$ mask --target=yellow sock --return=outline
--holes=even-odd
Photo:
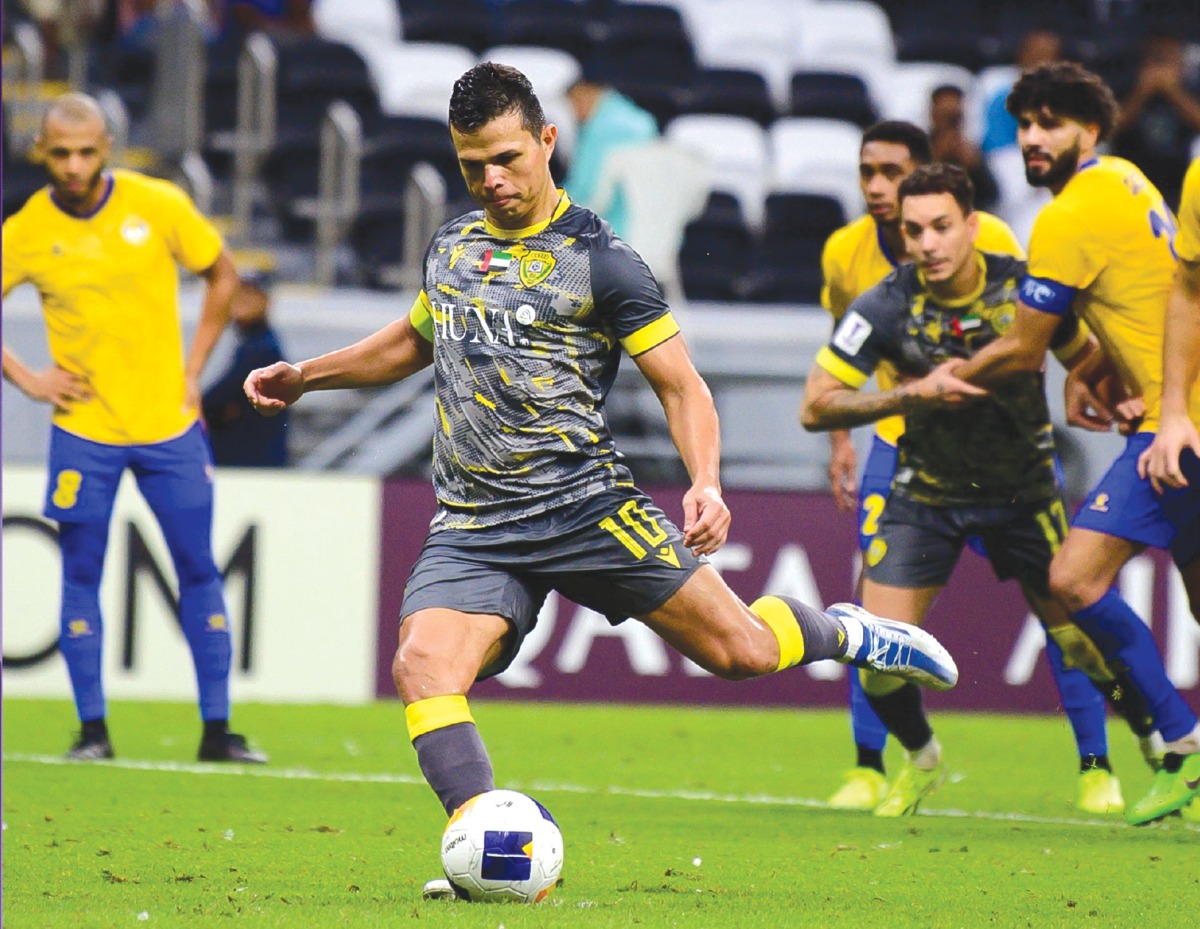
[[[801,663],[805,654],[804,638],[798,620],[790,606],[781,598],[773,596],[762,596],[751,605],[750,609],[765,622],[778,641],[780,656],[777,671],[794,666]]]

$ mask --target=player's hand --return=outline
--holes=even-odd
[[[1146,407],[1142,397],[1138,396],[1126,399],[1117,404],[1114,411],[1116,417],[1119,433],[1124,436],[1131,436],[1139,430],[1145,415]]]
[[[187,411],[194,411],[199,413],[201,409],[202,395],[198,378],[189,376],[185,378],[185,392],[184,409]]]
[[[719,488],[710,484],[694,484],[683,497],[684,520],[683,535],[684,544],[697,556],[711,554],[719,549],[726,541],[731,523],[731,514],[722,497]]]
[[[923,408],[940,409],[954,409],[988,395],[989,391],[959,378],[953,372],[964,363],[965,359],[952,359],[938,365],[927,375],[910,383],[908,387]]]
[[[1156,436],[1151,445],[1139,457],[1137,466],[1139,475],[1144,478],[1149,478],[1155,491],[1161,493],[1168,488],[1181,488],[1189,485],[1181,470],[1180,460],[1183,450],[1189,448],[1200,457],[1200,434],[1195,426],[1186,415],[1177,414],[1161,418]]]
[[[299,367],[282,361],[265,368],[256,369],[249,374],[244,383],[244,391],[251,404],[259,414],[270,417],[276,415],[300,399],[304,392],[304,377]]]
[[[857,455],[855,447],[847,431],[835,430],[830,433],[831,448],[828,471],[833,498],[838,509],[843,512],[855,512],[857,508]]]
[[[1097,389],[1084,376],[1079,366],[1068,373],[1064,388],[1064,399],[1065,413],[1068,424],[1094,432],[1110,432],[1116,417],[1116,412],[1100,399]]]
[[[51,403],[56,409],[66,411],[72,403],[91,400],[92,394],[88,381],[80,376],[54,365],[35,375],[30,394],[31,398],[38,401]]]

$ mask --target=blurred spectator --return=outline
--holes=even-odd
[[[216,465],[239,467],[284,467],[287,463],[287,412],[268,418],[255,414],[243,392],[243,383],[252,370],[270,365],[283,359],[280,342],[269,321],[270,281],[266,274],[251,272],[244,275],[230,304],[231,318],[236,328],[238,343],[232,360],[218,381],[203,393],[202,409]]]
[[[315,34],[315,26],[311,10],[312,0],[223,0],[223,35],[237,41],[254,32],[264,32],[273,37],[288,36],[310,36]]]
[[[65,76],[64,64],[60,57],[62,46],[69,43],[71,25],[66,18],[70,11],[68,0],[21,0],[23,8],[36,23],[42,40],[44,57],[44,74],[50,78],[60,78]],[[81,0],[77,5],[78,24],[86,29],[103,16],[106,0]]]
[[[594,207],[599,183],[609,156],[618,148],[655,139],[659,135],[656,119],[628,98],[590,74],[586,74],[566,91],[579,125],[574,153],[563,185],[572,199],[583,206]],[[611,199],[603,215],[619,236],[628,233],[627,206],[619,189]]]
[[[1141,60],[1133,90],[1121,103],[1121,112],[1112,146],[1113,153],[1133,161],[1158,188],[1172,209],[1178,207],[1183,177],[1190,162],[1193,139],[1200,130],[1200,90],[1196,74],[1185,74],[1184,41],[1175,35],[1156,34],[1148,37],[1143,43]]]
[[[965,169],[974,185],[976,206],[981,209],[990,210],[998,200],[998,186],[988,167],[978,146],[968,138],[965,129],[965,96],[962,89],[954,85],[941,85],[931,93],[930,126],[930,143],[933,160],[957,165]]]
[[[981,150],[986,154],[1001,148],[1016,145],[1016,120],[1007,112],[1005,105],[1011,86],[1005,85],[984,102],[984,130]],[[1060,59],[1063,51],[1061,37],[1051,29],[1037,28],[1026,33],[1023,37],[1017,52],[1016,68],[1022,71]]]

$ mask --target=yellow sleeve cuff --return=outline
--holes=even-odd
[[[1079,319],[1076,334],[1069,343],[1054,349],[1054,353],[1057,359],[1064,364],[1068,361],[1084,347],[1091,335],[1091,331],[1083,320]]]
[[[861,388],[870,378],[870,374],[865,374],[840,358],[827,346],[820,348],[815,360],[817,365],[847,386],[856,389]]]
[[[425,291],[421,290],[409,311],[409,320],[418,333],[430,343],[434,342],[432,307]]]
[[[680,330],[671,313],[668,312],[620,341],[628,354],[633,357],[643,353],[661,344],[677,334]]]

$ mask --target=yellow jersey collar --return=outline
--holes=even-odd
[[[969,294],[953,299],[947,299],[939,297],[934,298],[939,305],[948,308],[955,308],[969,306],[980,298],[987,284],[987,266],[982,252],[976,250],[974,254],[977,265],[980,271],[979,283]],[[929,288],[922,271],[918,269],[917,273],[922,289],[929,293]]]
[[[485,217],[484,224],[488,234],[498,238],[509,239],[520,239],[534,235],[543,231],[564,214],[571,204],[570,198],[563,188],[557,188],[559,195],[559,199],[550,218],[525,228],[514,230],[502,229],[494,225]]]

